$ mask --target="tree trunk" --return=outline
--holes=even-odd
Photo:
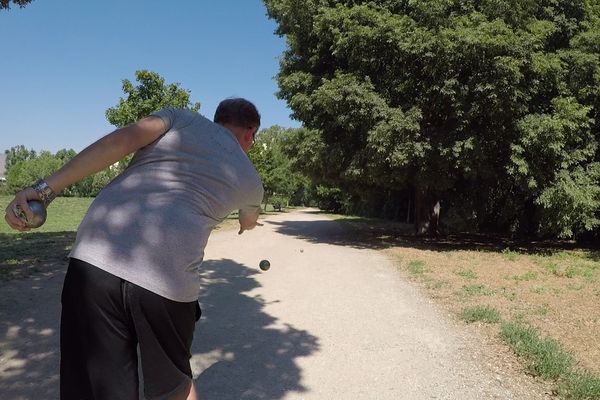
[[[416,235],[425,235],[434,236],[439,235],[439,218],[441,206],[439,199],[432,192],[427,189],[416,188],[415,191],[415,208],[414,206],[415,224]]]

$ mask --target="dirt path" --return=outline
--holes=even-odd
[[[547,399],[543,389],[527,376],[506,371],[488,356],[485,345],[462,325],[456,324],[430,303],[414,287],[402,280],[390,261],[381,252],[344,245],[345,233],[338,224],[309,210],[268,217],[264,226],[239,237],[235,231],[217,231],[210,240],[203,269],[203,288],[200,300],[204,315],[198,325],[192,351],[192,364],[200,397],[209,400],[268,399],[465,399]],[[32,279],[11,282],[0,287],[0,400],[57,399],[59,294],[64,271],[59,269]],[[260,259],[269,259],[272,266],[266,273],[257,269]]]

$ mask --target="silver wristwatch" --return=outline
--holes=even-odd
[[[33,184],[32,187],[38,194],[41,200],[46,207],[58,196],[48,185],[42,178]]]

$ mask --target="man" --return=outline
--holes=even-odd
[[[137,352],[139,348],[146,397],[150,399],[196,399],[189,361],[195,323],[201,315],[197,301],[200,281],[198,272],[210,231],[234,209],[239,209],[240,233],[256,226],[263,194],[261,181],[247,156],[260,124],[260,116],[254,105],[245,99],[227,99],[219,104],[212,122],[197,113],[187,110],[165,109],[124,128],[118,129],[88,147],[55,173],[17,194],[6,210],[5,219],[12,228],[23,231],[28,229],[17,216],[19,207],[32,217],[27,200],[42,200],[46,205],[64,188],[116,162],[131,152],[136,152],[126,170],[103,189],[91,205],[80,225],[71,254],[62,294],[61,337],[61,399],[138,400]]]

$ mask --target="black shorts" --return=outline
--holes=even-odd
[[[185,303],[172,301],[108,273],[81,260],[71,259],[65,279],[62,295],[60,384],[61,400],[138,400],[138,345],[144,382],[144,394],[149,399],[162,399],[188,388],[191,382],[190,351],[196,321],[201,317],[198,302]]]

